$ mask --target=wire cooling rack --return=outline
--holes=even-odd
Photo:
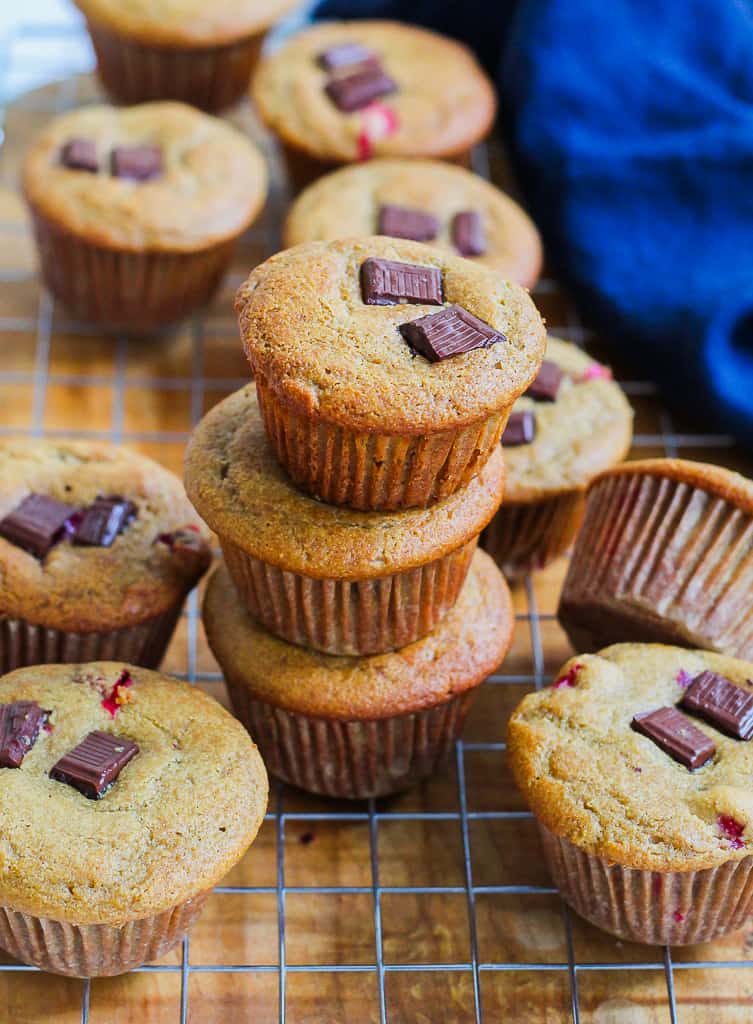
[[[502,1021],[653,1022],[750,1021],[753,1004],[753,933],[740,933],[714,944],[675,950],[633,945],[605,936],[569,912],[547,880],[530,815],[515,791],[506,765],[504,735],[507,715],[523,694],[546,683],[571,652],[553,614],[565,566],[564,560],[515,588],[516,628],[512,651],[499,673],[485,683],[453,762],[443,774],[402,796],[347,804],[310,796],[273,782],[269,813],[249,854],[209,899],[205,913],[179,950],[122,978],[89,981],[55,978],[4,958],[0,965],[0,1007],[7,1006],[9,1022],[214,1022],[235,1017],[256,1022],[391,1022],[395,1024]],[[38,283],[27,223],[17,193],[19,158],[30,137],[52,114],[100,97],[90,74],[71,74],[3,105],[5,132],[0,168],[0,434],[106,438],[136,447],[178,471],[189,430],[212,404],[249,380],[232,315],[232,294],[251,266],[277,248],[285,188],[276,184],[263,218],[244,238],[235,269],[213,306],[172,334],[150,339],[107,336],[68,319]],[[633,457],[682,454],[745,469],[730,437],[695,434],[671,420],[649,382],[624,379],[614,367],[637,412]],[[80,30],[40,25],[9,38],[2,54],[6,85],[49,71],[59,76],[61,54],[69,53],[73,73],[89,67],[92,59]],[[165,669],[225,700],[223,680],[205,644],[194,591],[166,659]],[[584,346],[597,358],[616,363],[607,340],[594,336],[557,283],[543,278],[533,293],[553,332]],[[258,139],[271,161],[273,182],[282,180],[275,153],[247,109],[233,117]],[[504,162],[494,146],[477,153],[478,170],[504,182]]]

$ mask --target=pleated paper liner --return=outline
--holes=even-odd
[[[552,878],[563,898],[576,912],[596,926],[625,940],[650,944],[685,945],[709,941],[738,929],[748,922],[753,908],[753,855],[731,861],[714,868],[683,872],[661,872],[631,868],[609,862],[606,858],[586,853],[566,839],[556,836],[539,823],[544,855]]]
[[[259,56],[265,33],[261,32],[232,43],[210,47],[168,46],[152,45],[118,33],[98,22],[89,19],[87,25],[97,57],[98,73],[106,90],[117,103],[132,104],[155,100],[178,100],[209,112],[219,112],[244,96]]]
[[[120,661],[148,668],[158,668],[175,628],[182,606],[182,600],[166,612],[137,624],[120,629],[100,632],[77,633],[34,624],[22,619],[0,618],[0,673],[4,674],[18,668],[39,664],[71,663],[78,664],[94,661]]]
[[[147,331],[176,323],[209,302],[219,286],[235,250],[235,238],[195,252],[136,252],[113,249],[85,241],[56,226],[33,210],[34,229],[40,256],[42,277],[53,295],[79,320],[102,325],[107,330],[125,329]]]
[[[336,798],[364,799],[399,792],[434,774],[447,761],[477,693],[476,687],[430,709],[383,719],[351,721],[310,717],[253,698],[246,687],[233,681],[226,673],[226,682],[234,712],[250,732],[261,753],[268,771],[287,782],[307,791]]]
[[[278,401],[273,391],[257,377],[257,395],[267,435],[278,460],[301,488],[326,503],[363,510],[389,511],[430,505],[448,496],[470,481],[483,466],[498,443],[510,409],[467,426],[426,435],[393,435],[355,432],[312,416],[295,413]]]
[[[447,555],[415,569],[375,579],[357,580],[318,579],[283,570],[260,561],[225,539],[220,538],[226,564],[241,598],[256,619],[275,635],[289,642],[337,655],[371,655],[403,647],[428,634],[454,604],[464,583],[476,545],[476,538]]]
[[[208,890],[167,911],[118,926],[103,924],[78,925],[36,916],[0,906],[0,947],[16,959],[52,973],[84,978],[89,977],[119,975],[161,957],[184,938],[187,931],[200,912],[208,894]]]
[[[530,572],[542,568],[567,551],[577,533],[585,505],[584,492],[570,491],[554,497],[528,503],[504,503],[481,535],[480,544],[493,558],[509,580],[515,580]]]
[[[730,501],[684,480],[637,470],[602,476],[589,489],[585,519],[577,540],[560,601],[558,616],[576,650],[593,651],[617,641],[654,641],[711,650],[750,660],[753,654],[753,517]]]

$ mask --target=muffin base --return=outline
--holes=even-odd
[[[399,792],[434,774],[448,758],[479,688],[467,691],[445,703],[423,711],[379,720],[346,721],[311,717],[292,712],[254,698],[242,683],[235,683],[225,674],[229,695],[235,713],[251,734],[261,753],[268,771],[287,782],[307,791],[336,798],[363,799]]]
[[[611,863],[606,858],[586,853],[567,840],[557,836],[538,822],[544,854],[550,873],[564,900],[581,916],[603,930],[629,941],[651,944],[684,945],[708,941],[741,928],[753,911],[753,856],[726,863],[715,868],[684,872],[660,872],[630,868]]]
[[[464,583],[477,542],[475,538],[450,554],[415,569],[379,578],[362,580],[317,579],[277,568],[253,557],[226,539],[219,537],[226,563],[240,596],[254,617],[275,635],[289,642],[336,655],[373,655],[406,646],[430,632],[455,602]]]
[[[259,57],[265,33],[261,32],[233,43],[211,47],[172,47],[152,45],[114,32],[99,22],[88,20],[87,26],[97,58],[98,74],[106,90],[116,102],[130,105],[155,100],[178,100],[209,112],[221,111],[235,102],[244,94]]]
[[[603,476],[589,490],[586,513],[562,592],[557,615],[577,650],[592,651],[619,641],[660,642],[710,650],[749,660],[753,657],[753,603],[749,600],[753,585],[753,517],[731,503],[686,482],[635,472]]]
[[[257,377],[256,383],[258,400],[268,438],[277,458],[299,487],[326,503],[363,510],[391,511],[414,507],[425,507],[449,496],[475,476],[483,466],[498,443],[509,413],[508,409],[466,426],[425,435],[399,435],[356,432],[305,414],[296,414],[279,402],[271,389]]]
[[[157,668],[161,662],[174,630],[182,608],[182,601],[167,612],[129,627],[111,631],[80,633],[56,629],[34,624],[22,619],[0,618],[0,675],[18,668],[39,664],[71,663],[78,664],[95,661],[120,661],[148,668]]]
[[[84,978],[88,977],[119,975],[160,957],[183,939],[188,929],[200,912],[210,892],[206,891],[165,912],[130,922],[121,927],[103,924],[77,925],[23,913],[0,905],[0,947],[16,959],[52,973]]]
[[[210,300],[218,288],[235,251],[235,238],[195,252],[133,252],[113,249],[91,243],[59,228],[36,211],[32,210],[35,235],[39,253],[41,274],[46,285],[77,319],[101,325],[104,329],[146,331],[176,323]]]
[[[583,515],[585,500],[583,492],[571,491],[554,497],[528,503],[505,502],[482,533],[480,540],[481,547],[491,555],[508,579],[515,580],[534,570],[542,568],[567,551],[576,535]]]

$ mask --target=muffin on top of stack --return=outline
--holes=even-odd
[[[497,666],[508,650],[514,621],[507,586],[488,556],[475,551],[477,538],[503,498],[504,471],[499,440],[514,401],[535,378],[544,353],[544,325],[527,293],[487,268],[419,243],[372,236],[358,240],[307,243],[278,254],[254,270],[237,296],[240,329],[256,383],[226,399],[206,416],[194,432],[186,459],[186,488],[199,514],[217,532],[227,561],[209,583],[204,609],[207,637],[225,674],[235,711],[253,734],[271,772],[304,788],[334,796],[365,797],[397,791],[430,774],[451,750],[479,683]]]

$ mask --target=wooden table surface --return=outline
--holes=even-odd
[[[398,1024],[470,1024],[475,1021],[588,1022],[595,1024],[729,1024],[753,1020],[753,927],[713,944],[671,950],[626,944],[601,933],[566,910],[547,879],[532,821],[511,781],[504,744],[506,717],[523,694],[547,681],[572,651],[553,614],[566,563],[562,560],[514,590],[517,617],[513,648],[498,673],[483,686],[455,758],[442,775],[398,798],[339,804],[273,783],[268,816],[252,849],[212,897],[186,944],[157,964],[120,978],[85,982],[46,975],[3,960],[0,964],[0,1020],[17,1023],[168,1024],[231,1021],[348,1024],[385,1020]],[[110,437],[144,452],[180,474],[185,441],[192,426],[215,403],[248,380],[232,312],[233,292],[251,267],[276,249],[285,188],[276,184],[265,214],[244,240],[233,272],[211,308],[170,335],[139,340],[104,335],[69,320],[38,284],[32,243],[17,189],[19,157],[31,136],[56,111],[98,96],[94,82],[86,76],[25,96],[8,111],[6,141],[0,153],[0,433]],[[746,470],[745,460],[729,439],[699,436],[695,426],[670,421],[649,383],[627,379],[626,388],[637,413],[634,457],[677,453]],[[223,680],[205,642],[193,593],[163,667],[226,701]],[[572,302],[552,280],[545,279],[533,294],[552,332],[581,343],[626,379],[610,342],[584,330]],[[282,181],[274,152],[245,108],[233,115],[268,151],[275,181]]]

